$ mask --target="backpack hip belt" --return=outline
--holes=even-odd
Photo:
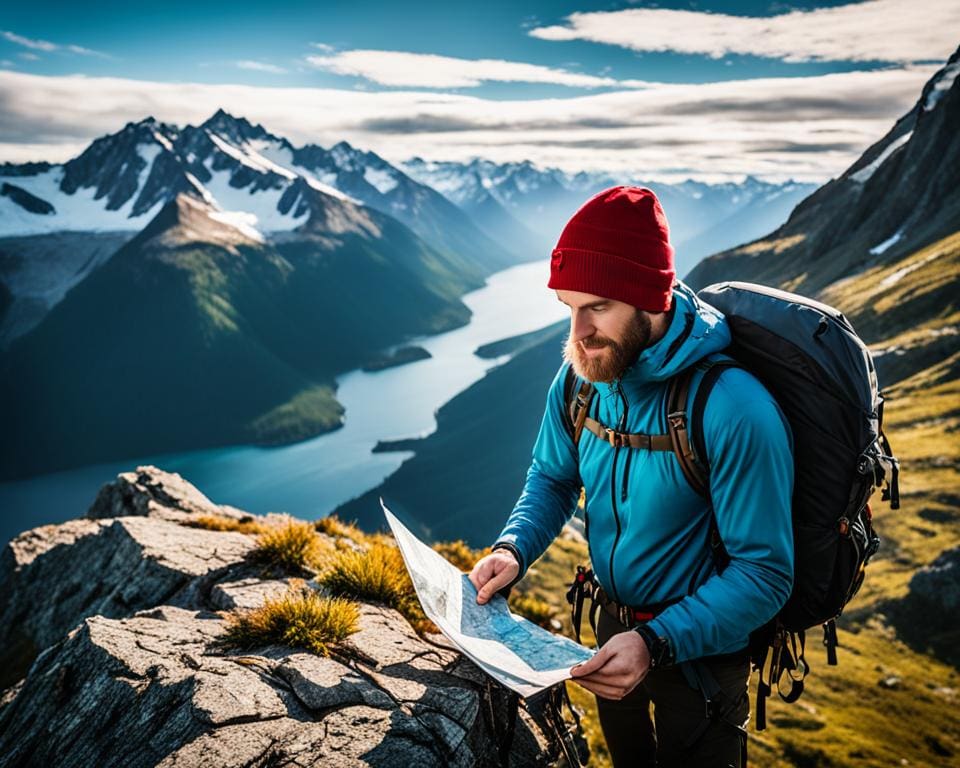
[[[669,606],[679,602],[680,598],[659,603],[642,606],[633,606],[620,603],[609,597],[596,579],[592,570],[580,565],[577,569],[576,575],[568,590],[566,598],[571,607],[571,618],[576,639],[580,643],[583,601],[589,596],[591,604],[587,614],[592,629],[596,634],[596,613],[601,608],[618,622],[631,629],[639,624],[650,621]]]

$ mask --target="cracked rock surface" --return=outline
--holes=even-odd
[[[138,467],[102,489],[88,518],[26,532],[9,543],[0,560],[0,744],[0,768],[16,766],[211,766],[520,766],[551,765],[560,752],[555,738],[547,735],[515,697],[446,645],[419,637],[400,614],[381,605],[361,604],[360,628],[334,657],[321,657],[297,648],[273,646],[242,652],[227,650],[218,642],[225,630],[224,610],[254,607],[287,588],[286,580],[263,577],[244,559],[256,543],[249,535],[184,527],[191,515],[226,514],[183,479],[152,467]]]

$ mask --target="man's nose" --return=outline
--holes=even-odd
[[[571,331],[574,342],[578,342],[593,335],[596,330],[586,313],[573,310],[571,317]]]

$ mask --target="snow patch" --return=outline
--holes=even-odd
[[[305,222],[309,216],[309,212],[304,212],[300,217],[295,217],[291,214],[295,207],[286,215],[281,213],[278,206],[281,198],[286,190],[286,186],[274,189],[262,189],[255,193],[246,188],[239,188],[231,186],[232,173],[226,169],[212,171],[212,159],[208,159],[206,167],[211,174],[210,180],[205,185],[210,194],[214,197],[218,208],[225,211],[240,211],[252,214],[256,217],[260,230],[266,232],[291,230]]]
[[[257,216],[253,214],[240,211],[215,211],[208,214],[210,218],[233,227],[249,238],[261,243],[265,243],[265,238],[256,228]]]
[[[150,173],[154,159],[162,150],[158,144],[144,144],[136,148],[145,165],[139,173],[135,192],[118,210],[107,210],[107,198],[94,199],[98,189],[94,186],[78,188],[73,194],[64,193],[60,188],[64,173],[63,166],[58,165],[36,175],[12,177],[9,182],[52,204],[56,212],[55,216],[30,213],[6,196],[0,197],[0,236],[43,234],[60,231],[135,231],[143,228],[162,208],[164,201],[159,201],[147,211],[135,217],[130,215],[138,195]]]
[[[880,282],[879,286],[882,288],[890,287],[898,282],[907,275],[918,269],[942,255],[943,251],[938,251],[930,255],[896,271],[889,275]]]
[[[165,149],[170,152],[174,152],[174,148],[170,141],[161,133],[158,131],[154,131],[153,134],[154,139]]]
[[[865,183],[888,158],[908,141],[912,135],[912,129],[890,143],[876,159],[867,166],[852,174],[850,178],[859,183]]]
[[[958,60],[943,69],[930,92],[928,94],[923,107],[923,112],[928,112],[934,109],[942,98],[952,87],[958,76],[960,76],[960,58]]]
[[[187,180],[201,195],[204,201],[211,205],[216,206],[217,204],[215,199],[207,189],[194,175],[189,172],[184,172]]]
[[[889,238],[868,250],[871,255],[879,255],[883,253],[898,242],[902,236],[905,229],[902,228]]]
[[[364,179],[382,194],[387,194],[398,186],[398,181],[390,171],[385,169],[378,169],[367,167],[364,172]]]
[[[290,180],[297,178],[295,173],[272,162],[251,148],[246,148],[246,152],[237,148],[227,142],[215,133],[208,131],[209,136],[213,142],[221,151],[245,166],[260,173],[274,173]]]

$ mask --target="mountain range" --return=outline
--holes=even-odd
[[[620,184],[649,187],[661,200],[669,220],[672,242],[676,249],[677,273],[683,276],[704,256],[757,237],[783,222],[794,206],[816,188],[815,184],[792,182],[774,184],[749,176],[741,183],[708,184],[691,180],[678,183],[615,177],[609,174],[590,172],[569,173],[553,168],[540,169],[530,161],[500,164],[477,158],[467,163],[426,161],[416,157],[401,166],[414,178],[437,189],[464,210],[489,233],[508,235],[513,242],[528,244],[542,254],[549,252],[568,218],[585,200],[604,189]]]

